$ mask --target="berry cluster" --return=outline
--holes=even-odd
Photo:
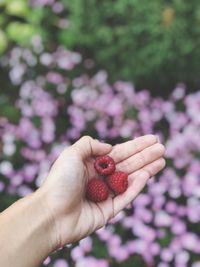
[[[116,167],[114,161],[110,156],[107,155],[96,158],[94,165],[94,167],[97,172],[101,177],[102,178],[97,178],[95,177],[90,180],[87,185],[86,193],[86,197],[90,200],[94,202],[99,202],[103,201],[107,199],[109,195],[109,190],[113,192],[116,195],[120,194],[126,191],[126,190],[128,186],[128,174],[124,172],[120,171],[116,171]]]

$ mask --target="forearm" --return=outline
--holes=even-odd
[[[54,245],[53,230],[53,222],[45,210],[45,203],[43,194],[38,191],[31,195],[19,200],[11,206],[0,215],[0,266],[9,267],[13,266],[18,267],[35,267],[41,264],[42,261],[55,249]]]

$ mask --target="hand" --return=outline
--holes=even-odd
[[[63,151],[52,167],[48,176],[41,187],[38,191],[42,193],[45,206],[50,217],[54,222],[55,227],[54,229],[55,249],[82,238],[103,226],[113,217],[130,203],[141,191],[150,177],[154,175],[165,166],[165,160],[162,158],[165,150],[163,145],[159,144],[156,137],[152,135],[148,135],[112,147],[111,145],[102,143],[87,136],[83,137],[73,145]],[[115,160],[117,170],[122,170],[128,173],[129,185],[127,191],[122,194],[115,197],[110,197],[105,201],[101,203],[95,203],[88,201],[85,197],[85,190],[88,180],[95,175],[95,171],[93,165],[95,157],[101,155],[109,154]]]

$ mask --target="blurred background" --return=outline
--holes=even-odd
[[[196,0],[187,1],[179,0],[156,0],[152,1],[126,0],[72,0],[31,0],[28,4],[27,0],[0,0],[0,212],[18,199],[36,190],[46,175],[52,163],[63,149],[85,134],[114,144],[125,141],[140,135],[152,133],[157,135],[166,146],[167,165],[164,171],[152,179],[139,197],[104,228],[81,241],[65,248],[47,258],[42,266],[57,267],[131,267],[135,266],[148,267],[200,267],[200,90],[200,2]]]

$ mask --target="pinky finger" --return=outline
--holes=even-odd
[[[113,204],[114,216],[118,213],[124,208],[131,202],[133,201],[138,194],[142,191],[148,180],[151,176],[153,176],[163,169],[165,165],[165,160],[162,158],[159,159],[145,166],[141,169],[129,176],[129,186],[127,190],[122,194],[117,196],[113,199]]]

